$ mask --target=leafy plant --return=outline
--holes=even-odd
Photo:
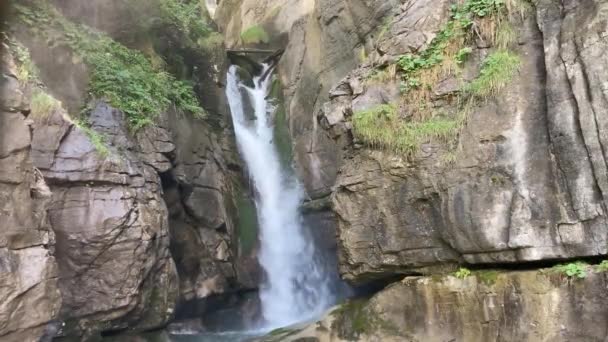
[[[470,13],[478,17],[484,17],[491,14],[495,13],[503,9],[505,5],[505,0],[467,0],[460,10],[466,13]]]
[[[268,33],[261,27],[257,25],[250,27],[241,33],[241,37],[242,41],[246,44],[250,44],[269,43],[270,39]]]
[[[167,24],[172,25],[191,39],[196,42],[201,38],[206,36],[212,32],[210,28],[203,20],[203,15],[201,12],[201,3],[197,0],[160,0],[161,20]]]
[[[584,279],[587,275],[586,269],[588,265],[586,263],[579,261],[571,263],[557,265],[553,267],[554,271],[565,275],[570,278]]]
[[[156,69],[144,55],[137,51],[129,49],[106,35],[85,26],[76,24],[66,19],[48,3],[33,0],[34,8],[15,5],[20,19],[26,24],[33,22],[46,27],[41,33],[51,36],[56,44],[68,45],[90,68],[89,92],[95,97],[104,98],[114,107],[123,111],[127,118],[129,126],[132,130],[137,130],[154,122],[155,117],[168,108],[172,103],[179,109],[190,112],[196,117],[201,118],[205,116],[205,112],[200,106],[191,84],[176,79],[171,75],[161,69]]]
[[[472,273],[469,269],[461,267],[461,268],[458,269],[454,274],[455,277],[460,279],[464,279],[472,275]]]

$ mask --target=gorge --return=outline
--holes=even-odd
[[[299,341],[480,341],[605,341],[608,336],[608,226],[606,215],[608,123],[607,98],[608,2],[596,0],[20,0],[3,6],[0,114],[0,341]]]

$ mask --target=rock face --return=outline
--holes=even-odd
[[[250,204],[246,190],[240,190],[241,172],[221,85],[226,61],[222,50],[196,51],[183,45],[179,35],[168,28],[164,35],[155,35],[152,48],[146,39],[132,40],[142,28],[139,22],[124,22],[125,11],[134,9],[125,0],[110,4],[105,1],[78,2],[57,0],[53,5],[68,17],[101,30],[134,49],[140,49],[154,57],[181,58],[181,65],[168,65],[191,77],[209,117],[204,121],[171,109],[159,114],[154,124],[134,132],[128,128],[125,114],[102,101],[87,96],[88,68],[74,51],[61,44],[46,44],[43,37],[22,26],[14,34],[23,45],[23,54],[29,50],[37,79],[21,82],[44,93],[54,95],[60,102],[46,105],[26,122],[30,99],[12,74],[3,78],[3,111],[0,141],[2,168],[1,194],[7,195],[3,211],[9,220],[9,229],[0,236],[0,252],[5,253],[6,291],[0,314],[6,324],[0,326],[0,337],[40,336],[50,320],[58,319],[48,333],[67,339],[82,340],[122,330],[143,331],[164,327],[174,316],[202,315],[215,308],[217,302],[240,299],[241,293],[257,288],[258,267],[255,257],[255,243],[245,250],[240,244],[241,227],[256,228],[242,224],[241,208]],[[89,110],[85,121],[73,119],[85,104]],[[121,21],[120,29],[110,23],[115,14]],[[189,312],[191,303],[195,303],[196,312]],[[130,27],[134,30],[125,35],[125,27]],[[40,312],[35,320],[32,312]]]
[[[247,45],[240,36],[252,27],[262,27],[269,34],[268,44],[261,43],[257,46],[286,49],[278,66],[278,73],[283,87],[290,134],[293,142],[295,166],[311,199],[327,196],[336,178],[341,152],[327,132],[320,127],[315,116],[327,99],[330,88],[358,65],[365,54],[366,48],[370,48],[374,35],[378,33],[383,19],[397,2],[388,0],[378,1],[361,0],[353,1],[334,1],[326,0],[304,1],[270,0],[264,1],[233,0],[220,2],[215,18],[217,23],[225,34],[228,47]]]
[[[73,124],[62,109],[56,109],[46,117],[35,119],[32,159],[47,180],[53,194],[48,210],[50,224],[57,237],[56,256],[59,267],[60,286],[63,297],[63,317],[69,319],[65,334],[73,334],[82,331],[114,330],[127,328],[150,329],[161,326],[172,316],[178,293],[178,280],[174,263],[169,252],[169,233],[167,209],[161,195],[161,183],[153,165],[160,169],[164,165],[162,160],[146,165],[137,157],[135,144],[128,136],[122,113],[101,102],[91,111],[90,122],[93,129],[106,137],[109,151],[103,154],[85,132]],[[121,146],[121,151],[110,146]],[[170,145],[168,151],[175,147]]]
[[[392,285],[365,302],[348,303],[336,309],[323,320],[308,328],[291,332],[286,335],[267,339],[267,341],[371,341],[473,341],[603,341],[608,336],[604,322],[608,318],[606,286],[606,273],[589,273],[585,279],[572,279],[548,270],[500,273],[486,271],[461,279],[452,276],[440,277],[411,277]]]
[[[7,46],[3,45],[1,50],[6,53],[1,60],[0,99],[0,218],[1,225],[0,237],[0,341],[34,341],[46,336],[52,336],[56,326],[51,322],[58,317],[61,299],[58,287],[58,277],[57,264],[54,256],[55,242],[55,234],[50,228],[46,212],[48,203],[51,199],[51,193],[41,174],[32,163],[30,148],[32,142],[31,121],[27,117],[29,111],[29,93],[23,82],[17,78],[17,73],[13,58],[7,51]]]
[[[459,136],[459,144],[452,161],[447,161],[446,144],[424,143],[415,157],[409,159],[394,153],[363,148],[357,142],[346,144],[332,197],[333,207],[338,217],[341,274],[355,283],[400,273],[425,272],[431,266],[465,262],[475,264],[510,263],[605,255],[608,235],[603,191],[605,179],[603,143],[606,134],[602,116],[603,96],[596,94],[608,73],[596,62],[607,45],[602,35],[606,28],[596,23],[602,22],[604,4],[596,2],[572,2],[566,8],[549,1],[539,3],[517,21],[517,52],[521,59],[519,72],[499,95],[484,102],[473,110],[466,126]],[[349,114],[400,99],[395,84],[390,82],[380,84],[366,83],[362,76],[370,67],[365,65],[332,89],[331,101],[325,105],[321,121],[335,137],[337,144],[350,135]],[[428,41],[443,20],[433,17],[443,9],[439,2],[423,8],[412,5],[401,9],[402,13],[394,17],[393,27],[403,25],[409,33],[400,38],[401,45],[396,44],[394,35],[382,38],[378,44],[384,55],[372,57],[372,62],[381,63]],[[441,97],[454,91],[446,78],[434,90],[434,107],[446,106]],[[463,73],[475,73],[476,63],[489,53],[488,47],[480,45]]]

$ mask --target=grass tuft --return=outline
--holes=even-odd
[[[86,121],[82,120],[75,120],[74,123],[77,128],[78,128],[87,136],[97,152],[99,153],[99,155],[105,158],[111,153],[106,143],[106,137],[93,129]]]
[[[413,121],[407,122],[399,119],[397,113],[397,107],[392,104],[384,104],[365,110],[356,112],[353,117],[353,126],[357,137],[373,147],[384,148],[394,150],[404,154],[408,157],[414,155],[422,144],[427,143],[433,140],[450,141],[459,131],[459,122],[453,119],[439,116],[432,117],[424,121]]]
[[[42,119],[47,117],[54,111],[61,108],[61,102],[56,99],[40,88],[36,87],[32,92],[32,95],[30,105],[31,112],[30,114],[33,118]]]
[[[486,98],[495,95],[500,91],[508,84],[519,69],[521,61],[518,55],[505,49],[493,52],[485,59],[482,65],[479,77],[472,81],[466,88],[467,92],[477,97]]]

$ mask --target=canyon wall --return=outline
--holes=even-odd
[[[55,1],[44,11],[30,12],[27,6],[37,6],[36,0],[17,5],[4,42],[1,143],[4,228],[2,232],[3,298],[0,339],[8,341],[35,340],[56,336],[60,340],[84,340],[123,331],[146,331],[165,327],[174,317],[197,317],[243,299],[243,293],[256,289],[259,275],[255,254],[256,242],[247,236],[255,234],[255,217],[249,217],[253,206],[247,184],[243,178],[222,87],[226,62],[221,37],[209,26],[207,50],[196,50],[179,29],[172,26],[165,30],[127,19],[143,8],[149,15],[163,17],[153,3],[140,8],[132,1],[107,2]],[[69,28],[80,23],[99,30],[134,54],[140,53],[164,65],[174,76],[190,82],[207,116],[202,120],[172,105],[154,119],[153,123],[135,131],[127,114],[104,99],[91,96],[89,85],[96,72],[95,66],[88,64],[83,52],[66,43],[72,38]],[[84,29],[85,37],[97,37]],[[44,32],[38,31],[38,26],[44,23]]]
[[[431,278],[409,278],[379,293],[365,306],[376,308],[379,313],[398,316],[395,325],[401,328],[393,340],[528,340],[574,340],[604,341],[605,328],[592,329],[574,318],[580,316],[606,315],[586,298],[605,299],[603,273],[580,282],[553,283],[545,299],[539,299],[533,288],[546,286],[546,280],[536,278],[535,273],[507,273],[507,288],[489,290],[500,301],[468,297],[465,291],[487,291],[469,283],[438,289],[432,278],[456,270],[459,264],[474,268],[531,268],[580,258],[603,259],[607,253],[607,231],[605,190],[606,162],[605,78],[606,4],[600,1],[505,1],[505,19],[491,19],[484,13],[471,24],[473,34],[456,51],[468,56],[457,62],[456,72],[439,73],[421,89],[408,83],[404,65],[408,56],[425,56],[426,49],[451,48],[437,43],[456,22],[454,4],[467,4],[471,2],[413,0],[395,1],[236,1],[221,1],[215,17],[230,47],[285,48],[278,70],[284,93],[290,134],[294,151],[293,163],[305,185],[316,214],[324,217],[327,231],[335,229],[340,276],[354,284],[390,283],[401,277],[427,275]],[[377,127],[391,114],[423,137],[400,150],[377,143],[368,142],[357,129],[356,117],[375,112]],[[516,57],[516,70],[503,85],[476,98],[466,86],[483,77],[489,58],[501,52]],[[506,332],[493,325],[511,326],[522,317],[537,317],[561,323],[561,328],[540,323],[535,327]],[[297,336],[337,342],[337,328],[320,322],[315,332]],[[495,307],[518,306],[521,300],[526,304],[472,324],[470,315],[491,315]],[[442,305],[442,291],[464,293],[456,302]],[[250,39],[251,28],[264,30],[267,39]],[[501,37],[499,24],[509,22],[508,38]],[[364,341],[386,341],[388,337],[352,337]],[[432,123],[447,123],[458,127],[449,131]],[[413,103],[420,92],[425,94],[420,103]],[[519,289],[530,285],[530,291]]]

